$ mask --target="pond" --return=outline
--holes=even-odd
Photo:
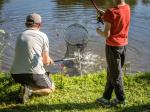
[[[66,27],[74,23],[78,23],[83,25],[88,31],[89,35],[89,39],[87,47],[87,50],[94,55],[99,57],[98,63],[99,61],[100,66],[105,67],[106,63],[105,62],[105,40],[96,33],[97,22],[96,21],[96,11],[92,4],[90,0],[42,0],[36,1],[38,0],[0,0],[0,29],[3,29],[12,35],[7,39],[7,43],[10,45],[6,47],[4,52],[0,55],[1,61],[1,70],[8,71],[11,65],[13,59],[14,53],[14,49],[16,38],[18,34],[25,30],[24,24],[26,16],[30,13],[35,12],[41,14],[43,21],[42,26],[43,26],[41,30],[47,34],[49,38],[50,44],[50,54],[53,59],[60,59],[64,57],[66,50],[66,45],[63,36],[63,32]],[[141,71],[150,71],[150,26],[150,0],[127,0],[131,7],[131,22],[129,36],[129,43],[127,53],[127,57],[126,62],[129,63],[130,68],[130,72]],[[100,0],[96,2],[99,7],[106,8],[107,6],[107,0]]]

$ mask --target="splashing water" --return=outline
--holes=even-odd
[[[99,62],[98,61],[98,60],[102,60],[100,56],[92,53],[93,52],[88,51],[81,54],[80,52],[74,52],[74,55],[76,59],[77,57],[78,64],[76,64],[76,67],[79,68],[81,75],[84,74],[88,73],[89,72],[97,71],[102,69],[102,68]]]
[[[5,34],[6,34],[4,30],[0,29],[0,67],[1,69],[2,59],[1,58],[3,54],[5,47],[5,36],[6,38]]]
[[[6,32],[2,29],[0,29],[0,71],[2,69],[2,65],[3,61],[2,61],[5,56],[4,57],[4,52],[7,46],[8,48],[8,45],[11,49],[12,48],[11,44],[8,42],[6,41],[12,36],[11,33],[8,33]]]

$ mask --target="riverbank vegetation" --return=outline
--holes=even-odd
[[[32,96],[27,103],[23,104],[17,104],[16,100],[19,90],[20,85],[19,84],[15,84],[11,77],[9,73],[0,73],[0,112],[2,111],[13,112],[43,112],[47,111],[52,112],[63,112],[61,111],[70,112],[120,112],[124,111],[125,112],[149,112],[150,110],[150,73],[139,73],[132,75],[125,75],[124,80],[125,89],[126,97],[126,104],[124,109],[120,108],[113,107],[109,108],[105,108],[95,102],[95,99],[99,98],[102,94],[104,89],[104,87],[106,80],[106,71],[104,70],[101,72],[93,73],[83,76],[77,76],[71,77],[65,76],[62,74],[58,74],[52,75],[52,77],[56,85],[56,91],[53,93],[47,96],[43,96],[39,97],[35,96]]]

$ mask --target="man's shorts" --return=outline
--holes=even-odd
[[[19,83],[23,85],[27,85],[32,87],[44,89],[42,88],[51,88],[52,87],[52,83],[53,83],[51,79],[50,79],[46,73],[44,74],[28,74],[22,73],[24,74],[11,74],[13,78],[15,81],[15,82]]]

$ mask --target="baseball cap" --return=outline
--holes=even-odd
[[[31,13],[33,14],[29,14],[26,18],[26,23],[34,23],[32,24],[37,23],[41,23],[42,20],[40,15],[36,13]]]

